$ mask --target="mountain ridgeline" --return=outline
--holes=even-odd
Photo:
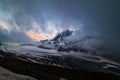
[[[72,35],[73,31],[67,30],[66,30],[62,32],[57,34],[57,36],[52,40],[54,41],[59,40],[63,40],[64,37],[68,37]]]
[[[72,51],[77,52],[81,52],[93,54],[99,54],[100,52],[104,52],[105,50],[106,49],[102,46],[101,45],[102,40],[100,39],[98,38],[100,37],[85,36],[81,37],[78,33],[80,32],[78,31],[73,31],[68,29],[62,32],[57,34],[53,39],[49,40],[45,40],[41,41],[39,45],[38,46],[39,48],[52,49],[57,49],[57,51],[68,52]]]

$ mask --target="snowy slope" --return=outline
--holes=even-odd
[[[39,48],[35,46],[28,46],[26,45],[22,46],[19,44],[11,45],[13,44],[9,45],[8,44],[6,45],[2,45],[0,46],[0,50],[5,52],[8,53],[15,55],[19,60],[28,61],[40,64],[46,65],[50,65],[62,67],[77,69],[88,71],[102,72],[105,73],[113,73],[117,75],[120,75],[120,64],[104,58],[103,57],[91,54],[86,54],[82,52],[60,52],[54,49],[47,49]]]

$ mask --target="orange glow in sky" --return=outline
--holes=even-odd
[[[26,33],[28,37],[29,37],[37,41],[43,40],[46,39],[45,36],[39,34],[31,31],[30,31]]]

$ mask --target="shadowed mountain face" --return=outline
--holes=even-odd
[[[98,55],[91,54],[84,52],[78,52],[80,51],[74,52],[65,52],[67,51],[60,52],[55,49],[50,49],[38,48],[38,47],[34,45],[30,45],[24,44],[26,45],[17,44],[19,43],[14,44],[8,43],[10,44],[5,43],[4,44],[0,46],[0,65],[17,73],[31,76],[36,78],[39,80],[59,80],[62,78],[64,78],[70,80],[81,80],[79,79],[86,80],[104,80],[108,79],[115,80],[119,80],[120,76],[120,64]]]

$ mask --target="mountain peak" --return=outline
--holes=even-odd
[[[73,31],[72,31],[68,29],[66,30],[65,30],[60,33],[58,33],[56,37],[54,37],[53,41],[61,39],[64,37],[67,37],[72,35]]]

